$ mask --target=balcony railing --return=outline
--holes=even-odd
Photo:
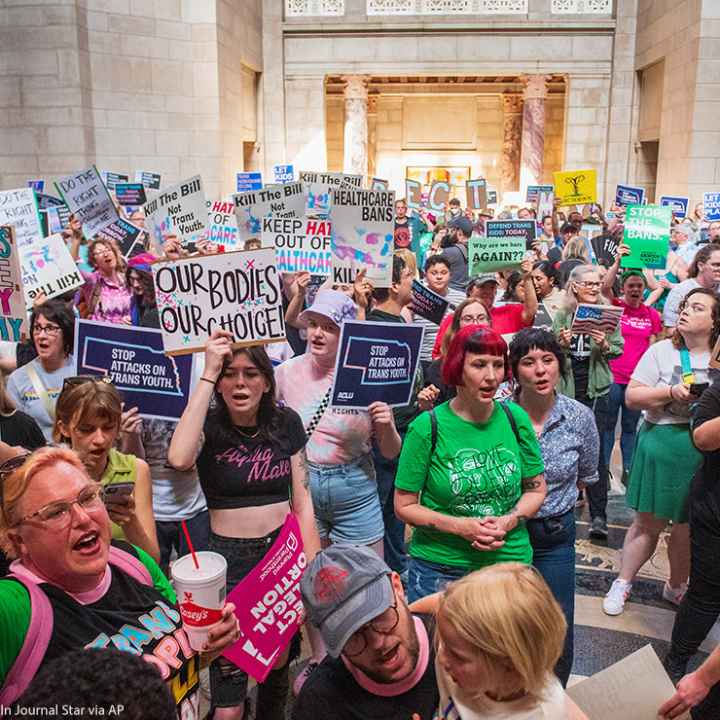
[[[285,17],[318,16],[343,16],[345,12],[344,0],[285,0]]]
[[[551,10],[553,14],[612,14],[612,0],[552,0],[552,6]]]

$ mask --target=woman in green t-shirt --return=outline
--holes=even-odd
[[[410,601],[441,590],[447,583],[483,566],[506,561],[532,562],[532,552],[524,520],[534,515],[542,505],[546,492],[543,462],[535,433],[526,412],[512,402],[501,404],[493,400],[499,385],[507,379],[509,366],[506,343],[499,334],[483,326],[472,325],[460,330],[453,339],[442,367],[444,384],[457,386],[457,396],[429,413],[422,413],[410,426],[403,445],[396,479],[395,508],[398,518],[415,527],[410,552],[408,595]]]

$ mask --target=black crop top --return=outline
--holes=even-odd
[[[259,438],[247,437],[241,433],[251,434],[251,430],[246,428],[236,431],[237,441],[231,445],[217,443],[217,429],[212,419],[207,420],[204,428],[205,442],[196,462],[200,481],[209,509],[228,509],[268,505],[289,500],[292,475],[290,458],[305,446],[307,440],[300,416],[290,408],[282,408],[277,411],[281,414],[277,441],[272,442]]]

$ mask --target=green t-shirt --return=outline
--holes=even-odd
[[[431,421],[428,413],[423,413],[411,423],[403,444],[395,485],[399,489],[420,494],[420,505],[441,513],[457,517],[473,517],[498,516],[506,514],[514,507],[522,494],[522,480],[544,473],[544,466],[538,442],[529,417],[523,409],[511,402],[506,403],[516,421],[520,442],[516,439],[509,421],[497,402],[489,420],[483,424],[466,421],[455,414],[447,402],[436,408],[438,431],[435,451],[431,457]],[[477,551],[465,538],[425,528],[415,528],[410,548],[412,557],[439,564],[466,567],[470,570],[505,561],[532,562],[532,552],[526,527],[522,524],[506,535],[504,547],[493,551]]]

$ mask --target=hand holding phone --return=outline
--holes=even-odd
[[[105,486],[103,492],[103,498],[106,505],[127,505],[134,490],[134,482],[124,482],[122,483],[116,483]]]

